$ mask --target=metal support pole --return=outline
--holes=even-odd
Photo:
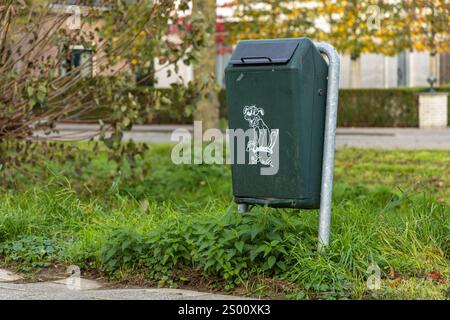
[[[247,212],[248,212],[248,205],[246,204],[238,204],[238,209],[239,213],[243,214]]]
[[[332,202],[334,163],[335,141],[338,103],[340,60],[339,56],[334,47],[327,43],[315,43],[315,45],[320,52],[326,55],[329,61],[326,107],[325,131],[324,139],[323,162],[322,171],[321,194],[319,220],[318,251],[324,254],[326,246],[329,244],[330,226]]]

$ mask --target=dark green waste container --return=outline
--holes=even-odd
[[[229,128],[233,132],[246,131],[259,132],[259,136],[248,135],[245,139],[245,162],[238,163],[237,156],[243,150],[234,133],[230,137],[234,153],[232,168],[233,192],[236,202],[240,204],[250,204],[309,209],[319,208],[320,198],[323,149],[328,65],[311,40],[304,38],[253,40],[241,41],[236,48],[225,71]],[[261,168],[271,168],[274,174],[262,174]],[[263,148],[259,148],[258,144],[265,131],[265,144],[259,143]],[[277,163],[271,158],[276,154],[278,154]]]

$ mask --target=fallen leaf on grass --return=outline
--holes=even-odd
[[[390,267],[388,273],[388,275],[390,279],[394,279],[395,280],[400,278],[400,273],[396,272],[394,268],[392,267]]]
[[[431,281],[440,282],[442,278],[441,274],[437,271],[431,271],[433,272],[426,273],[426,279]]]
[[[401,282],[402,281],[401,278],[396,278],[394,279],[389,281],[388,283],[390,287],[397,287]]]
[[[445,185],[444,184],[443,181],[437,181],[436,183],[436,187],[441,188]]]

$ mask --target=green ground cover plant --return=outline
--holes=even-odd
[[[325,256],[316,253],[318,211],[278,209],[254,207],[248,215],[239,215],[232,198],[230,169],[226,166],[196,165],[174,165],[170,160],[171,145],[149,145],[149,151],[131,167],[116,168],[103,149],[94,154],[84,142],[76,146],[86,157],[69,157],[64,163],[41,156],[34,167],[19,169],[3,168],[0,197],[0,250],[1,264],[28,274],[55,265],[77,265],[87,274],[93,270],[113,281],[121,283],[138,278],[151,285],[189,287],[201,285],[203,289],[260,297],[303,299],[367,298],[386,299],[426,298],[449,299],[450,215],[450,151],[427,150],[415,151],[388,151],[345,148],[337,151],[333,210],[330,245]],[[381,268],[381,290],[372,291],[367,289],[368,267],[375,263]]]

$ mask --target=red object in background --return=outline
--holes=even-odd
[[[172,34],[177,34],[179,31],[179,27],[183,25],[184,25],[185,29],[189,32],[191,31],[191,27],[192,28],[190,23],[183,18],[185,17],[179,17],[169,28],[169,33]]]
[[[219,44],[223,44],[225,41],[225,25],[222,20],[221,22],[221,17],[218,17],[217,21],[216,22],[216,43]]]
[[[225,24],[223,20],[224,17],[218,14],[216,18],[215,35],[215,40],[217,47],[217,54],[222,55],[229,53],[232,53],[233,49],[230,47],[224,47],[227,32],[226,29]],[[191,26],[189,22],[184,19],[184,17],[179,17],[169,28],[168,32],[173,35],[180,32],[180,26],[184,26],[185,30],[189,32],[191,31]],[[233,2],[228,2],[221,5],[216,6],[219,8],[229,8],[233,6]]]
[[[218,55],[231,54],[233,52],[233,48],[231,47],[221,47],[217,48],[217,53]]]

